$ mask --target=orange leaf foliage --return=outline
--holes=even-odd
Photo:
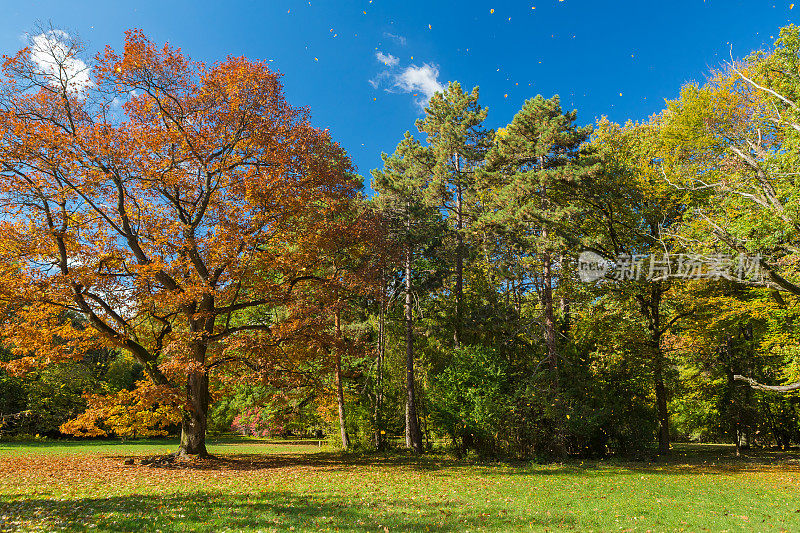
[[[0,301],[6,308],[4,334],[24,358],[17,365],[21,368],[76,356],[97,343],[129,351],[155,385],[183,392],[186,378],[226,367],[237,370],[265,369],[274,358],[310,356],[305,348],[287,348],[302,331],[304,339],[321,324],[319,314],[326,304],[320,292],[363,291],[370,272],[368,242],[380,232],[373,219],[357,207],[360,184],[345,153],[325,131],[310,126],[308,111],[287,104],[279,77],[265,62],[235,57],[210,66],[188,60],[178,48],[156,46],[138,30],[128,31],[123,51],[107,49],[95,57],[89,84],[55,78],[32,60],[29,48],[3,60],[0,92]],[[66,309],[85,318],[90,329],[56,324]],[[203,381],[186,397],[189,410],[203,410]],[[55,57],[80,55],[80,44],[65,40]]]
[[[147,382],[139,382],[133,391],[122,390],[112,395],[86,395],[87,410],[75,419],[62,424],[60,432],[83,437],[107,436],[110,432],[121,437],[145,437],[167,435],[167,427],[181,422],[180,401],[176,399],[174,391],[167,387],[153,385]]]

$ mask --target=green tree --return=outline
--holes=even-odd
[[[555,377],[558,369],[557,328],[554,309],[553,290],[560,276],[554,270],[554,265],[563,270],[568,240],[564,236],[574,235],[574,219],[581,206],[574,200],[576,185],[592,168],[593,161],[584,149],[592,130],[591,126],[576,126],[577,111],[563,113],[558,95],[546,100],[540,95],[527,101],[508,126],[498,131],[493,147],[487,155],[486,172],[481,173],[483,194],[481,225],[500,233],[523,260],[526,276],[539,280],[537,291],[541,300],[544,335],[548,361]]]
[[[416,125],[420,132],[427,134],[430,156],[428,160],[423,190],[426,203],[443,209],[452,225],[452,233],[455,239],[455,280],[453,292],[455,297],[455,320],[453,336],[454,347],[459,347],[463,341],[464,313],[464,261],[468,254],[465,242],[465,234],[474,217],[475,185],[476,173],[482,164],[486,153],[491,145],[492,133],[483,126],[488,111],[478,103],[479,91],[477,87],[467,94],[458,82],[451,82],[443,91],[435,93],[425,109],[425,117],[417,120]]]
[[[800,28],[790,25],[782,29],[772,51],[754,53],[740,62],[732,62],[713,76],[706,85],[689,84],[683,88],[679,98],[668,103],[664,124],[665,136],[671,156],[671,164],[666,169],[665,178],[677,189],[691,192],[695,220],[689,230],[690,236],[707,247],[730,253],[758,257],[759,266],[765,275],[750,280],[756,284],[770,288],[775,299],[782,307],[791,306],[800,294],[800,273],[797,268],[800,248],[799,188],[796,179],[800,141],[800,76],[797,71],[800,55]],[[800,381],[783,385],[765,385],[748,376],[735,377],[763,390],[786,391],[800,389]]]
[[[421,453],[423,446],[418,413],[414,364],[414,329],[413,302],[415,291],[415,277],[420,278],[420,273],[414,268],[422,250],[434,240],[440,227],[438,211],[425,202],[424,191],[426,186],[427,170],[431,168],[432,156],[431,150],[422,146],[410,133],[406,134],[392,155],[383,154],[384,169],[373,171],[373,189],[378,192],[375,205],[387,222],[390,239],[397,243],[401,248],[399,265],[404,281],[405,364],[406,384],[405,423],[406,445],[417,453]]]
[[[602,288],[637,309],[647,339],[643,349],[651,361],[657,413],[659,423],[658,438],[660,454],[668,454],[670,449],[670,432],[667,379],[669,364],[665,335],[691,311],[678,305],[668,297],[674,281],[668,271],[660,272],[652,267],[681,251],[682,242],[676,236],[681,229],[686,209],[686,193],[670,186],[661,177],[665,158],[661,118],[655,116],[650,122],[639,124],[628,123],[624,128],[604,120],[599,124],[593,141],[603,165],[603,172],[597,179],[585,181],[582,192],[582,200],[587,207],[582,225],[586,247],[616,263],[616,278]]]

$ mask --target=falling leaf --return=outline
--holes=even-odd
[[[492,9],[494,8],[490,9],[490,14],[493,14],[494,13],[494,9]]]

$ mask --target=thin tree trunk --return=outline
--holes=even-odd
[[[340,310],[337,309],[334,316],[336,345],[335,352],[335,376],[337,392],[338,412],[342,445],[343,450],[347,450],[350,445],[346,427],[346,418],[342,379],[342,365],[340,344],[341,336]]]
[[[734,378],[735,372],[738,366],[738,362],[734,361],[732,346],[732,337],[730,334],[726,336],[725,349],[725,360],[726,388],[722,398],[722,402],[725,408],[725,416],[728,420],[732,442],[735,447],[735,453],[737,457],[740,456],[740,433],[741,411],[740,406],[737,406],[735,395],[736,382]]]
[[[746,449],[749,450],[753,444],[753,431],[752,424],[753,420],[751,407],[753,395],[753,389],[750,387],[746,387],[743,408],[745,411],[745,416],[744,425]],[[745,327],[743,333],[744,339],[747,341],[746,346],[746,352],[745,365],[747,368],[748,374],[752,375],[755,360],[755,354],[753,348],[753,331],[752,322],[748,322]]]
[[[374,436],[374,443],[376,450],[381,451],[384,447],[384,428],[382,416],[383,402],[383,365],[385,346],[385,285],[382,285],[379,306],[378,345],[376,364],[376,394],[374,412],[375,427]]]
[[[659,424],[658,438],[659,446],[659,453],[663,455],[668,455],[670,451],[669,418],[666,389],[664,381],[663,370],[663,354],[660,349],[657,349],[654,364],[654,372],[656,400]]]
[[[456,239],[457,243],[456,252],[456,281],[455,285],[456,303],[456,322],[454,330],[454,345],[457,350],[460,346],[462,341],[463,311],[463,208],[463,194],[460,173],[460,159],[457,154],[455,157],[455,165],[457,182],[456,189]]]
[[[422,453],[422,440],[416,408],[415,393],[414,360],[413,333],[412,296],[411,267],[411,252],[410,245],[406,245],[405,262],[406,291],[405,298],[406,375],[407,394],[406,407],[406,445],[417,453]]]
[[[559,299],[559,309],[562,325],[561,329],[564,339],[564,343],[569,342],[570,333],[572,325],[571,322],[571,312],[570,301],[562,294]],[[561,272],[564,272],[565,257],[564,254],[559,254],[559,263]],[[560,279],[564,276],[560,275]]]
[[[543,297],[545,340],[550,368],[553,372],[555,381],[558,382],[558,363],[556,331],[554,312],[552,289],[552,262],[550,252],[544,252],[543,257]],[[546,230],[544,233],[546,239]]]

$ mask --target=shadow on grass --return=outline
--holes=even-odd
[[[21,495],[10,495],[0,499],[0,531],[20,531],[34,529],[73,531],[163,531],[282,530],[330,529],[340,531],[398,531],[460,531],[478,528],[501,530],[548,526],[575,527],[575,518],[568,514],[555,512],[549,517],[536,519],[529,517],[471,512],[470,516],[459,513],[457,508],[443,507],[409,499],[391,500],[362,504],[349,500],[300,495],[290,492],[276,492],[242,495],[217,492],[198,492],[189,494],[157,496],[135,495],[104,498],[87,498],[67,500],[43,499],[26,499]]]
[[[129,468],[176,470],[221,471],[237,471],[246,472],[303,468],[317,469],[329,472],[350,472],[355,467],[392,470],[402,469],[420,472],[435,472],[441,476],[452,476],[457,477],[464,471],[489,475],[496,474],[534,474],[539,476],[560,475],[569,472],[582,473],[586,470],[574,463],[566,463],[555,465],[535,465],[529,462],[517,461],[517,462],[457,459],[444,454],[429,453],[424,455],[398,452],[393,453],[356,455],[334,450],[333,452],[265,454],[227,454],[203,458],[143,465],[138,464],[140,457],[135,457],[136,463]],[[132,456],[119,454],[108,457],[122,463]]]
[[[400,452],[361,455],[336,452],[263,454],[255,453],[225,454],[210,458],[156,465],[139,466],[138,459],[135,468],[183,469],[205,471],[240,471],[244,472],[302,467],[338,472],[348,471],[354,467],[362,467],[394,469],[398,467],[421,472],[436,472],[445,476],[458,476],[461,469],[469,469],[482,475],[533,475],[537,476],[560,475],[604,475],[612,471],[617,474],[628,472],[632,474],[684,475],[694,473],[702,474],[749,472],[770,469],[800,470],[800,450],[786,451],[763,449],[748,451],[737,457],[732,446],[677,446],[670,456],[654,458],[649,461],[635,461],[615,457],[604,460],[587,460],[571,459],[564,462],[541,465],[523,461],[502,461],[457,459],[442,453],[429,453],[421,456]],[[121,462],[130,457],[124,453],[109,456]]]
[[[433,471],[470,465],[464,462],[440,455],[430,455],[416,456],[409,454],[354,455],[341,452],[318,452],[313,453],[249,454],[226,454],[203,458],[198,458],[170,463],[153,465],[142,465],[141,468],[183,469],[217,471],[252,471],[304,467],[308,467],[331,471],[346,471],[355,466],[395,468],[402,467],[422,471]],[[111,455],[110,458],[122,461],[132,457],[128,455]],[[140,467],[137,461],[136,467]]]

